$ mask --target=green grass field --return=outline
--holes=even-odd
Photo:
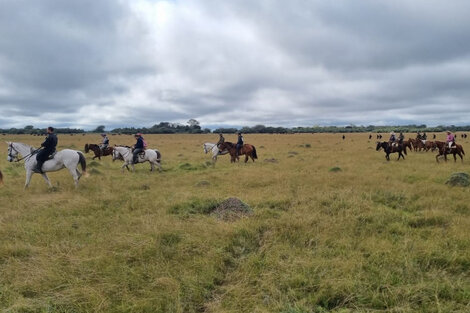
[[[383,151],[375,152],[375,140],[367,141],[368,134],[347,134],[344,142],[339,134],[245,135],[246,142],[256,146],[259,158],[255,163],[230,164],[228,155],[220,157],[215,167],[209,166],[210,156],[203,153],[202,142],[217,140],[217,134],[207,135],[146,135],[149,145],[162,151],[164,172],[149,173],[149,164],[137,165],[134,173],[120,171],[121,161],[112,162],[110,157],[94,161],[87,155],[89,177],[81,179],[79,189],[74,189],[72,178],[66,170],[49,174],[55,188],[50,191],[40,176],[34,174],[30,189],[23,191],[25,171],[22,163],[6,163],[6,143],[0,151],[0,167],[6,183],[0,189],[0,312],[259,312],[300,313],[321,312],[470,312],[470,195],[468,187],[450,187],[444,183],[455,172],[470,172],[469,161],[436,164],[434,152],[408,153],[407,160],[386,162]],[[252,216],[230,221],[222,221],[208,213],[213,204],[230,197],[238,197],[255,211]],[[98,135],[72,136],[59,135],[59,148],[83,149],[84,144],[100,141]],[[19,141],[39,146],[43,138],[31,136],[1,136],[4,140]],[[134,144],[133,136],[111,136],[111,144]],[[226,135],[227,141],[235,141],[235,135]],[[460,141],[465,149],[469,143]]]

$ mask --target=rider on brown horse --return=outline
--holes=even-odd
[[[449,150],[451,150],[454,146],[455,148],[455,136],[449,131],[447,131],[447,135],[446,142],[448,145]]]
[[[104,152],[107,147],[108,149],[109,143],[109,139],[105,133],[101,134],[102,138],[103,136],[102,142],[99,146],[101,151],[101,154],[104,155]]]
[[[240,149],[243,147],[244,143],[244,139],[241,133],[242,132],[238,132],[238,137],[236,147],[237,151],[237,155],[240,155]]]

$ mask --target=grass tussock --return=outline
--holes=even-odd
[[[0,151],[0,169],[5,177],[0,193],[0,312],[136,312],[193,313],[273,312],[277,313],[428,312],[468,312],[470,292],[470,237],[470,195],[466,188],[450,188],[444,184],[452,173],[468,173],[468,164],[450,162],[437,165],[432,152],[410,153],[405,161],[386,162],[383,152],[376,152],[374,142],[367,143],[367,134],[348,134],[348,140],[343,142],[333,134],[316,134],[313,143],[311,135],[247,135],[244,140],[264,150],[266,161],[231,164],[228,156],[219,156],[215,166],[201,148],[203,142],[216,140],[213,135],[148,135],[147,140],[163,154],[163,173],[150,173],[148,163],[136,165],[136,172],[120,171],[121,161],[112,162],[109,156],[93,161],[87,156],[89,177],[82,177],[76,191],[69,173],[65,170],[48,174],[55,189],[49,190],[40,176],[33,175],[31,188],[23,193],[24,171],[22,163],[6,163],[6,147]],[[62,147],[83,147],[85,143],[97,141],[95,136],[58,136]],[[229,198],[242,199],[242,214],[219,219],[216,213],[233,212],[230,206],[219,212],[222,203]],[[5,136],[5,140],[23,142],[38,146],[44,139],[32,136]],[[133,136],[113,136],[111,144],[133,145]],[[339,164],[343,170],[336,174],[328,171]]]

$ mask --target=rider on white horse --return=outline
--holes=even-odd
[[[45,161],[47,161],[50,155],[51,155],[55,152],[58,141],[57,137],[54,132],[54,128],[49,126],[47,129],[48,134],[45,140],[40,146],[44,148],[43,149],[39,151],[36,157],[37,163],[36,167],[36,171],[40,173],[43,173],[42,169],[42,165],[43,165]]]
[[[220,146],[222,144],[225,142],[225,139],[222,133],[219,133],[219,140],[216,145],[217,145],[217,146],[219,150],[220,151],[221,151]]]
[[[133,158],[133,164],[137,164],[138,162],[138,154],[144,151],[144,142],[140,132],[134,135],[137,140],[136,144],[134,145]]]

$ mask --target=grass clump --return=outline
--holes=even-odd
[[[343,170],[339,167],[333,167],[329,169],[329,172],[339,172]]]
[[[461,172],[457,173],[453,173],[450,177],[446,182],[447,185],[451,186],[455,186],[466,187],[470,185],[470,177],[467,173]]]
[[[215,199],[195,199],[174,205],[169,209],[169,214],[184,215],[205,214],[209,214],[213,212],[217,207],[220,203],[220,201]]]

